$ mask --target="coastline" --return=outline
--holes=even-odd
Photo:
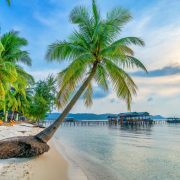
[[[69,165],[62,154],[56,150],[54,143],[52,141],[49,143],[51,147],[49,151],[46,153],[38,157],[32,158],[14,158],[10,159],[0,160],[0,176],[2,180],[39,180],[41,179],[46,180],[52,179],[53,180],[57,180],[61,179],[63,180],[67,180],[69,179],[68,175],[68,171]],[[32,125],[23,123],[19,125],[15,125],[11,127],[0,126],[0,139],[9,138],[9,137],[18,136],[34,135],[35,134],[42,130],[43,129],[33,127]]]
[[[73,157],[73,159],[69,156],[68,151],[67,153],[64,146],[63,146],[58,138],[54,137],[51,142],[52,143],[54,147],[66,161],[67,163],[68,161],[68,174],[69,180],[88,180],[88,176],[82,167],[78,166],[80,165],[76,163],[75,158],[77,157]]]

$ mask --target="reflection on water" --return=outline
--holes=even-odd
[[[64,127],[59,130],[56,135],[56,138],[60,139],[61,143],[65,149],[68,156],[80,166],[86,173],[90,179],[125,180],[145,180],[180,180],[180,125],[152,125],[150,126],[124,126],[120,127],[110,126],[72,127]]]

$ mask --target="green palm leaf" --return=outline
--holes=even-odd
[[[128,74],[123,70],[109,60],[106,59],[105,66],[106,69],[109,75],[111,82],[113,85],[114,90],[115,90],[118,97],[125,99],[127,103],[128,109],[130,109],[130,107],[132,99],[132,95],[135,95],[137,87],[134,82]]]
[[[85,91],[84,95],[83,96],[84,100],[84,104],[88,107],[92,106],[93,102],[92,100],[93,92],[92,86],[90,82],[89,85],[88,85],[86,90]]]

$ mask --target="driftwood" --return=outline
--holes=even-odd
[[[34,136],[23,136],[21,137],[16,137],[4,139],[0,141],[0,159],[15,158],[26,158],[40,155],[49,150],[49,147],[47,143],[45,143]]]

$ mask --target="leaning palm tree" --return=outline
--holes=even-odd
[[[39,133],[36,137],[46,142],[52,137],[56,130],[75,104],[81,95],[83,95],[85,101],[85,105],[88,106],[92,104],[92,93],[93,95],[92,81],[94,80],[103,90],[108,91],[110,85],[112,85],[118,97],[124,99],[127,103],[129,110],[132,99],[132,95],[136,93],[137,88],[131,77],[124,71],[124,68],[130,68],[135,67],[140,68],[146,71],[145,67],[138,59],[133,56],[134,54],[133,50],[128,45],[138,45],[143,46],[144,42],[140,38],[134,37],[127,37],[119,38],[122,28],[131,18],[131,16],[128,11],[121,8],[116,8],[106,15],[106,19],[104,19],[100,16],[100,12],[97,7],[95,0],[92,0],[92,15],[88,12],[87,8],[81,6],[73,9],[70,15],[70,20],[73,24],[77,24],[79,29],[74,31],[69,37],[68,41],[58,41],[50,45],[47,54],[47,59],[51,61],[55,60],[59,62],[66,60],[70,62],[68,67],[58,74],[59,89],[58,98],[58,104],[61,109],[66,106],[63,112],[53,124],[43,131]],[[80,86],[80,89],[76,89]]]
[[[53,135],[77,101],[82,96],[84,97],[86,106],[92,105],[92,97],[93,91],[92,82],[95,81],[103,90],[108,91],[110,84],[113,88],[115,90],[118,97],[126,101],[129,109],[132,99],[132,95],[136,93],[137,88],[131,77],[126,73],[124,69],[135,67],[140,68],[146,71],[145,67],[138,59],[134,57],[134,53],[130,46],[131,45],[138,45],[143,46],[144,42],[140,38],[134,37],[128,37],[120,38],[121,32],[124,25],[131,20],[131,16],[127,10],[120,8],[116,8],[107,14],[106,19],[104,19],[100,16],[100,12],[97,7],[95,0],[92,0],[92,13],[89,12],[87,8],[82,6],[74,8],[70,14],[70,21],[74,24],[78,26],[78,30],[76,30],[72,33],[67,41],[58,41],[50,45],[47,54],[47,59],[51,61],[55,60],[59,62],[66,60],[69,62],[69,66],[58,74],[59,93],[58,94],[58,106],[61,108],[65,107],[64,110],[54,123],[50,126],[35,136],[33,137],[19,138],[9,142],[9,147],[18,149],[14,153],[9,153],[7,157],[26,157],[43,153],[49,149],[46,143]],[[0,142],[0,157],[4,157],[1,154],[2,147],[6,144]],[[24,144],[21,148],[19,144]],[[6,150],[6,156],[7,154],[7,148]],[[23,149],[24,145],[26,148]]]

